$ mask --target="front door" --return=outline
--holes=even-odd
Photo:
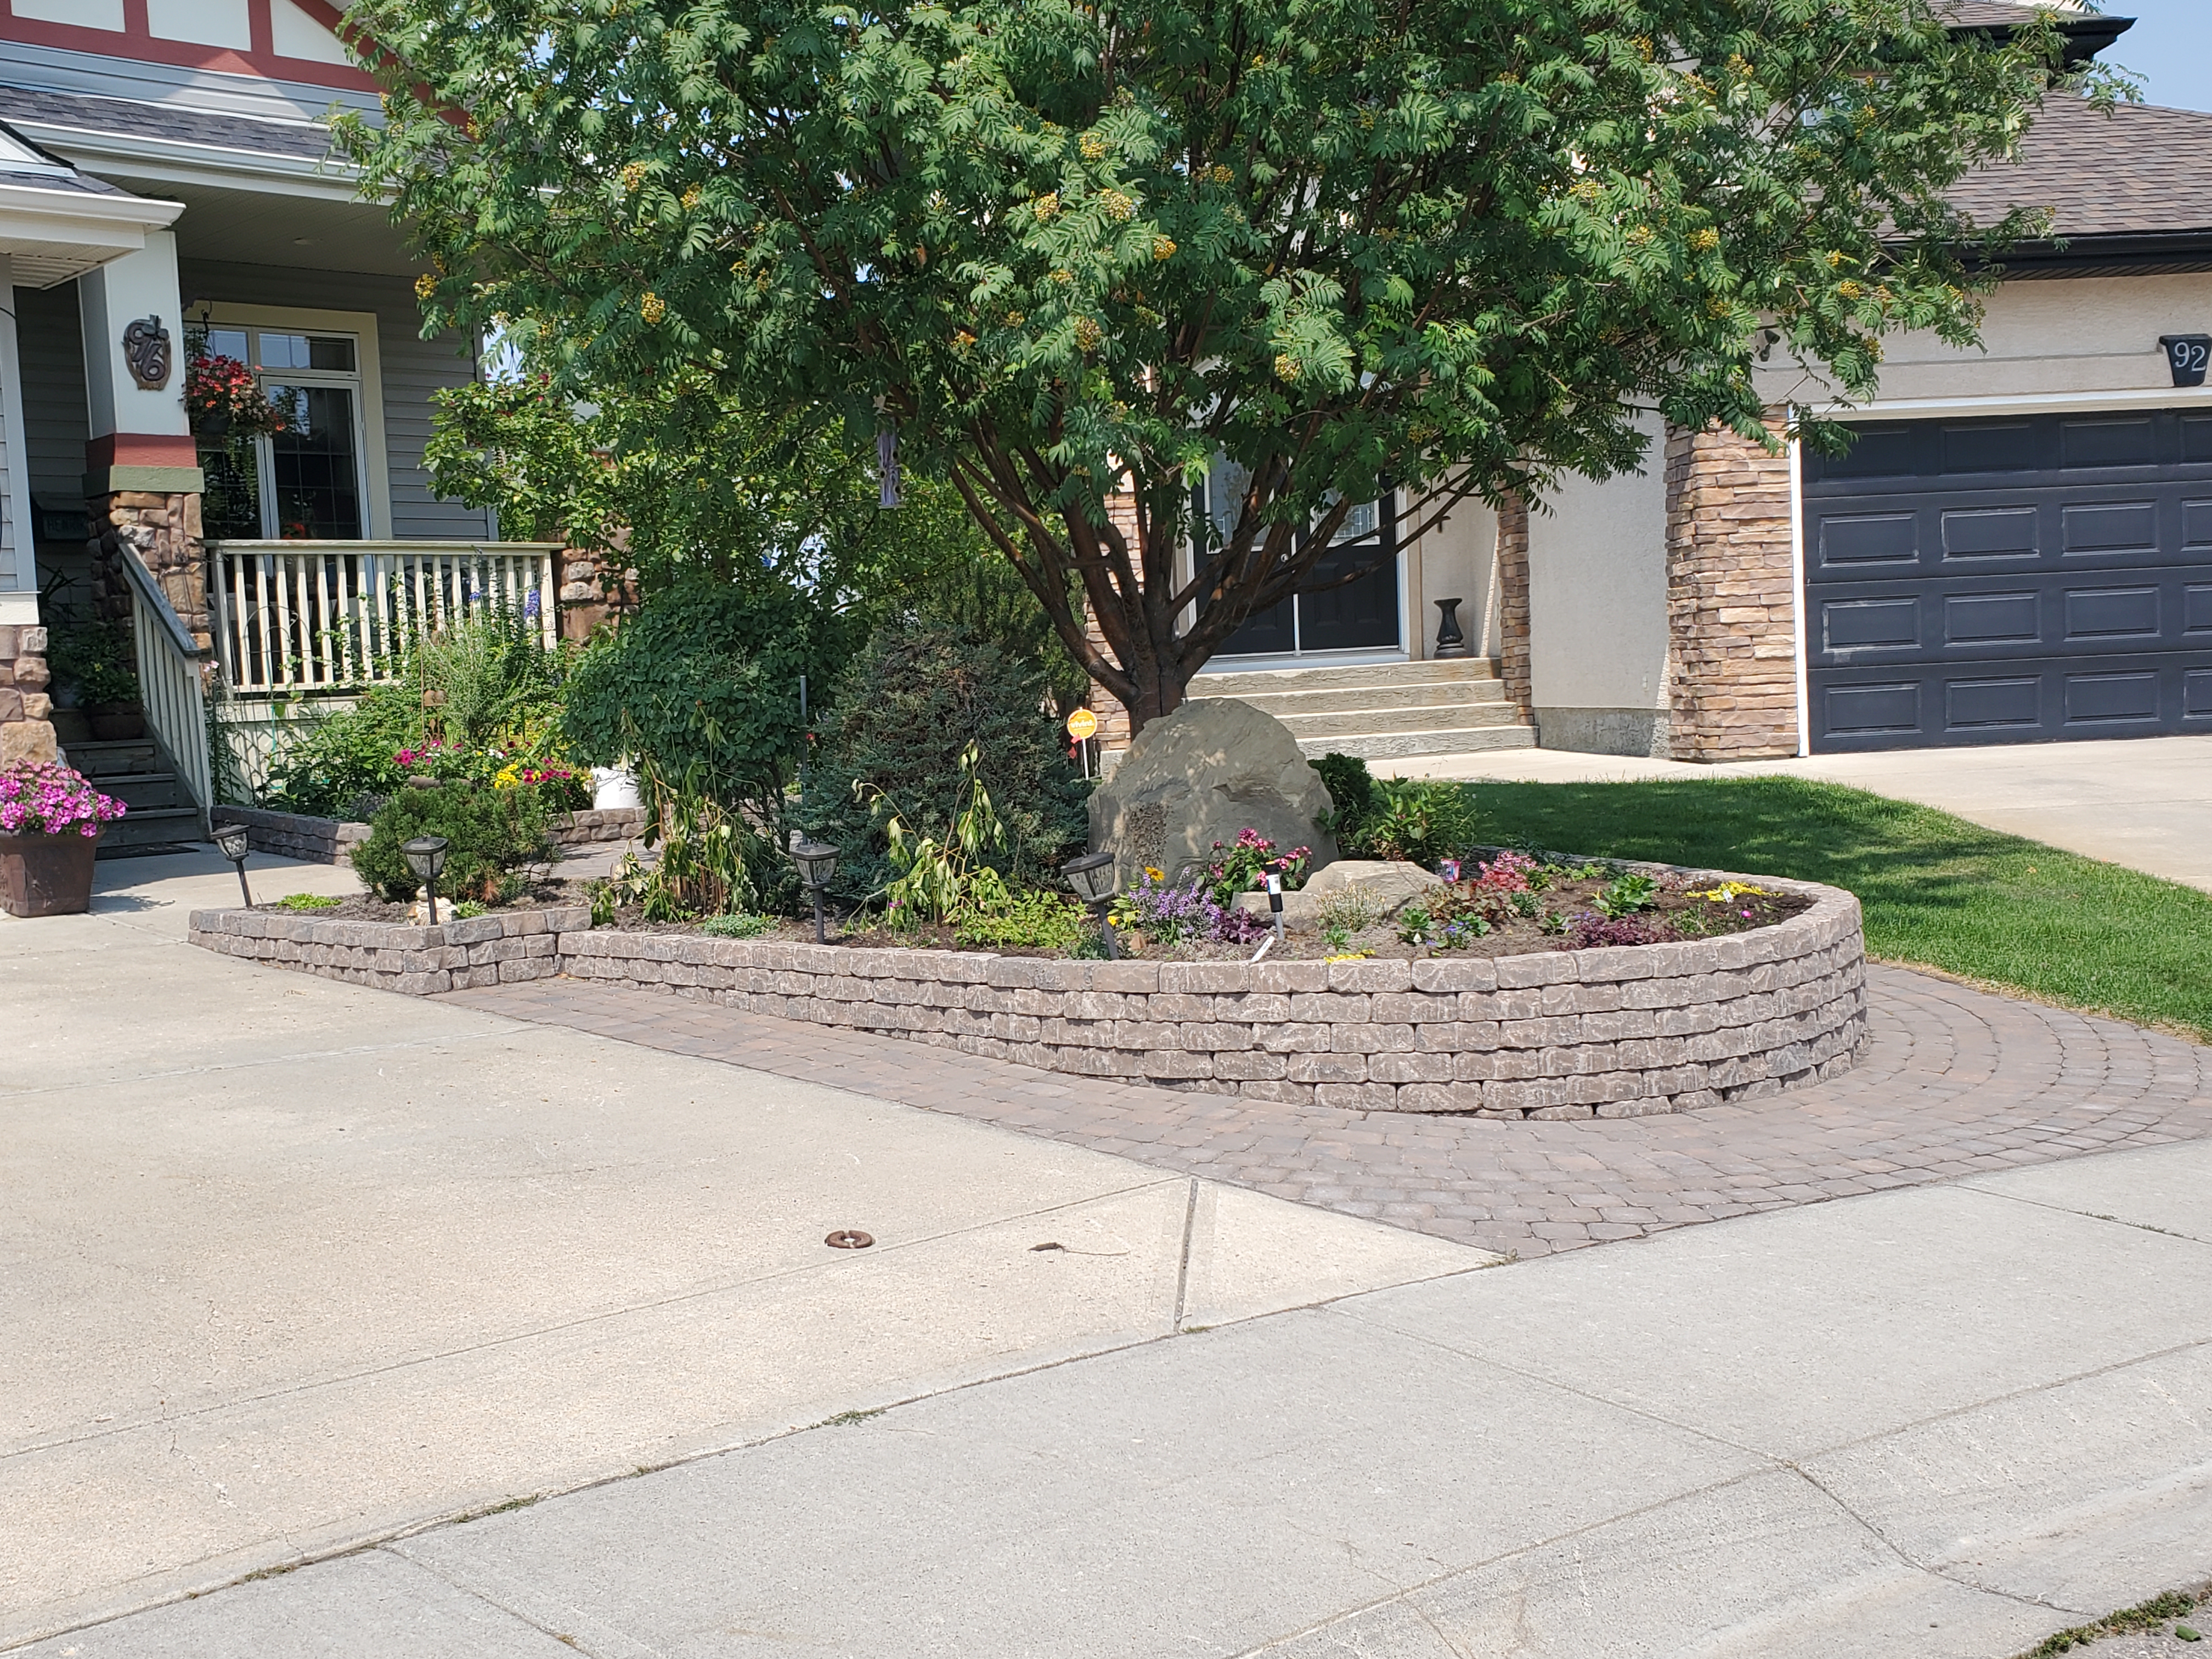
[[[1378,501],[1360,504],[1349,512],[1330,545],[1291,595],[1267,610],[1253,615],[1224,641],[1218,656],[1291,657],[1401,649],[1399,562],[1393,498],[1387,495]],[[1218,516],[1228,506],[1209,491],[1208,509]]]

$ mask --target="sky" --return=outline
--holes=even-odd
[[[2132,70],[2142,77],[2144,100],[2153,105],[2212,111],[2212,0],[2106,0],[2096,9],[2112,15],[2135,17],[2136,23],[2102,55],[2102,60]]]

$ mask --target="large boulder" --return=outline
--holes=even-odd
[[[1316,868],[1335,860],[1336,842],[1316,822],[1333,805],[1326,788],[1286,727],[1272,715],[1236,699],[1209,698],[1189,702],[1145,727],[1089,803],[1091,845],[1115,851],[1125,884],[1148,865],[1174,876],[1180,869],[1211,862],[1213,842],[1231,843],[1248,827],[1285,850],[1309,846]]]

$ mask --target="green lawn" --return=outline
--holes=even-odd
[[[1475,788],[1484,841],[1799,878],[1840,885],[1862,899],[1869,951],[1887,961],[1928,965],[2058,1004],[2180,1029],[2212,1041],[2212,894],[1977,826],[1949,814],[1841,787],[1790,777],[1582,784],[1481,783]]]

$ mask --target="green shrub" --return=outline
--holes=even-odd
[[[352,854],[354,867],[365,884],[394,902],[411,898],[420,884],[400,850],[404,842],[424,836],[443,836],[448,842],[446,866],[438,884],[441,896],[483,902],[497,895],[508,872],[551,858],[553,850],[546,831],[544,810],[536,791],[478,789],[455,785],[432,788],[407,787],[398,791],[372,820],[370,838]]]
[[[702,925],[702,931],[713,937],[741,939],[758,937],[769,932],[774,926],[773,919],[764,915],[748,914],[732,914],[709,917]]]
[[[1314,763],[1334,803],[1326,822],[1346,857],[1409,861],[1427,867],[1457,855],[1474,842],[1480,819],[1471,788],[1464,784],[1428,780],[1374,780],[1361,758],[1332,753]]]
[[[396,759],[398,750],[424,741],[423,711],[417,686],[388,683],[370,688],[352,709],[330,713],[309,708],[288,723],[278,740],[278,751],[261,794],[265,804],[276,810],[339,818],[349,817],[355,801],[365,795],[386,795],[401,786],[405,774]]]
[[[580,758],[605,766],[626,758],[649,763],[671,780],[690,776],[707,794],[723,801],[774,801],[795,769],[805,737],[799,706],[799,678],[807,675],[819,693],[825,653],[823,617],[802,595],[765,574],[744,585],[694,578],[651,597],[638,613],[585,651],[566,687],[561,731]]]
[[[335,908],[343,902],[340,897],[301,892],[287,895],[276,901],[277,907],[294,912],[310,912]]]
[[[967,780],[960,757],[972,743],[977,750],[975,769],[1005,829],[1004,845],[987,851],[979,861],[1000,872],[1012,888],[1057,885],[1057,865],[1087,834],[1085,802],[1090,787],[1071,759],[1047,701],[1043,672],[969,631],[935,620],[897,619],[881,627],[847,670],[818,727],[820,747],[807,768],[796,822],[810,836],[838,846],[842,855],[834,890],[849,901],[875,894],[892,878],[885,811],[877,809],[873,790],[893,803],[908,834],[951,843]]]

